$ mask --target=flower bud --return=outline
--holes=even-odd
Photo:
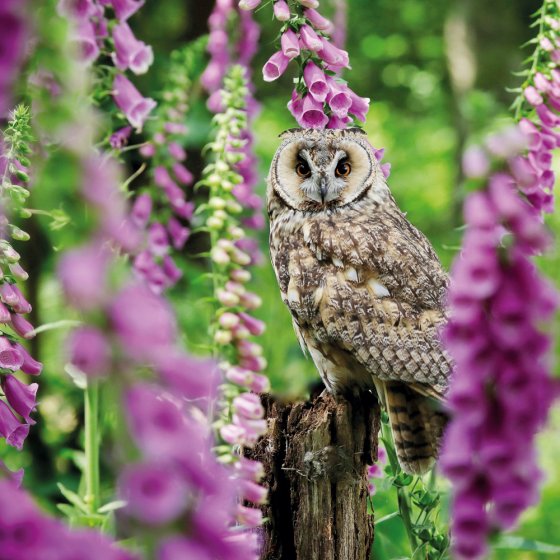
[[[228,345],[232,340],[232,336],[231,332],[227,330],[222,330],[220,329],[215,332],[214,336],[214,340],[217,344],[222,345]]]
[[[217,294],[217,298],[219,302],[223,305],[227,307],[233,307],[239,304],[239,298],[236,294],[229,292],[225,290],[219,290]]]
[[[240,319],[238,315],[229,312],[225,312],[220,316],[219,320],[219,324],[225,329],[231,330],[235,327],[240,323]]]

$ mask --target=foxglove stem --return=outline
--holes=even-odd
[[[99,382],[93,379],[89,378],[84,393],[85,412],[84,417],[85,445],[84,447],[86,459],[85,464],[85,476],[86,494],[84,500],[88,506],[90,514],[95,514],[99,506],[100,494],[100,480],[99,457],[100,438],[99,429]]]

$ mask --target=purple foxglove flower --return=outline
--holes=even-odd
[[[9,265],[9,269],[13,276],[18,279],[24,281],[26,281],[29,277],[27,273],[21,266],[19,263],[10,263]]]
[[[157,256],[162,256],[168,252],[169,248],[169,241],[166,229],[162,224],[157,222],[150,225],[148,229],[148,245],[151,252]]]
[[[19,298],[14,285],[13,285],[6,282],[0,285],[0,300],[8,305],[13,306],[18,304]]]
[[[168,152],[175,160],[182,161],[186,159],[187,155],[183,147],[176,142],[171,142],[168,146]]]
[[[12,344],[8,338],[4,335],[0,335],[0,368],[15,371],[19,370],[23,364],[24,360],[24,357],[19,350],[16,345]]]
[[[263,522],[263,515],[260,509],[243,506],[239,504],[237,507],[237,518],[238,522],[247,527],[252,528],[259,527]]]
[[[145,193],[138,196],[134,202],[131,211],[130,216],[134,223],[141,229],[145,228],[149,220],[151,214],[152,208],[152,199],[150,195]]]
[[[190,202],[186,202],[186,201],[182,199],[180,200],[172,200],[170,201],[175,214],[179,217],[189,221],[192,217],[194,212],[194,203]]]
[[[249,331],[253,336],[258,336],[262,335],[266,327],[265,323],[259,320],[244,312],[240,312],[239,316],[243,324]]]
[[[231,445],[241,445],[245,444],[246,439],[246,431],[243,427],[236,425],[231,424],[220,427],[220,434],[222,439]]]
[[[346,118],[353,102],[352,93],[346,84],[341,84],[331,77],[327,77],[328,90],[328,94],[326,99],[331,109],[334,116],[344,120]]]
[[[256,483],[251,480],[241,480],[241,494],[243,498],[248,501],[258,505],[266,503],[268,493],[266,488]]]
[[[290,59],[290,60],[300,55],[300,49],[297,35],[292,29],[288,28],[281,36],[281,47],[282,51],[286,58]]]
[[[168,185],[174,183],[170,176],[168,171],[165,167],[161,166],[157,166],[154,170],[154,180],[157,185],[163,188]]]
[[[323,16],[313,8],[309,8],[304,11],[304,15],[315,29],[318,29],[327,33],[331,32],[333,28],[332,22]]]
[[[212,93],[209,98],[207,102],[207,106],[210,111],[214,113],[219,113],[225,111],[225,106],[222,99],[221,91],[217,90]]]
[[[193,183],[194,178],[192,174],[183,164],[179,163],[174,163],[172,167],[175,176],[179,182],[185,185],[189,185]]]
[[[560,118],[551,111],[545,104],[540,104],[542,105],[537,106],[536,110],[540,120],[546,127],[554,128],[560,125]]]
[[[36,395],[39,384],[35,383],[27,385],[18,380],[14,375],[5,375],[2,381],[2,387],[7,400],[13,410],[26,420],[27,424],[35,424],[35,421],[30,418],[30,414],[36,410]]]
[[[132,126],[127,126],[120,129],[113,133],[110,137],[109,142],[112,148],[117,149],[121,149],[125,147],[128,143],[129,138],[132,132]]]
[[[222,29],[214,29],[209,34],[207,50],[212,56],[220,56],[225,50],[227,53],[228,43],[228,36],[226,32]]]
[[[162,525],[175,519],[185,510],[189,503],[189,492],[185,483],[174,470],[163,464],[153,463],[136,464],[128,466],[121,475],[119,483],[119,494],[127,502],[126,511],[144,523],[152,525]]]
[[[109,159],[104,160],[99,156],[87,157],[84,167],[84,178],[81,188],[81,192],[85,199],[106,214],[119,215],[124,214],[125,208],[118,194],[118,187],[120,180],[120,170],[115,160]]]
[[[544,102],[542,97],[535,87],[529,85],[524,91],[524,95],[527,100],[531,105],[536,106],[540,105]]]
[[[138,447],[148,456],[158,459],[165,457],[176,457],[182,453],[182,442],[191,440],[193,448],[200,447],[203,442],[203,436],[198,426],[197,430],[187,424],[187,419],[180,407],[182,401],[165,392],[159,387],[146,384],[136,384],[125,394],[125,400],[127,419],[131,432]]]
[[[248,386],[249,390],[254,391],[252,392],[259,394],[271,391],[270,390],[270,382],[269,378],[265,375],[254,373],[250,382]]]
[[[125,21],[143,6],[145,0],[111,0],[110,2],[112,6],[115,13],[116,17],[119,21]]]
[[[164,125],[164,129],[166,133],[171,134],[176,134],[178,135],[185,134],[189,131],[185,124],[176,122],[166,122]]]
[[[21,424],[7,404],[3,401],[0,400],[0,436],[5,437],[6,443],[21,451],[23,443],[29,432],[30,426],[27,424]]]
[[[311,95],[308,94],[303,97],[302,110],[298,123],[305,128],[324,128],[327,124],[329,120],[328,116],[324,112],[322,103],[316,101]]]
[[[11,325],[15,332],[25,339],[32,339],[35,335],[33,325],[28,321],[21,315],[17,314],[12,314],[11,319]]]
[[[21,371],[29,375],[39,375],[42,370],[42,364],[33,358],[27,351],[24,347],[17,343],[13,344],[13,346],[21,355],[23,359],[23,362],[20,367]]]
[[[464,153],[462,163],[463,171],[466,177],[471,178],[482,178],[487,174],[490,168],[490,161],[485,151],[481,148],[477,146],[474,146],[467,149]]]
[[[319,5],[319,1],[317,0],[298,0],[299,3],[303,6],[307,8],[311,8],[316,9]]]
[[[264,81],[270,82],[275,80],[281,76],[286,69],[290,59],[286,57],[282,51],[278,51],[270,57],[270,58],[265,64],[263,68],[263,77]]]
[[[552,42],[549,38],[545,37],[540,40],[540,45],[544,50],[548,52],[552,52],[554,50],[554,46]]]
[[[239,8],[243,10],[252,10],[259,6],[261,4],[262,0],[239,0]]]
[[[349,56],[346,50],[340,49],[332,44],[331,44],[329,40],[323,37],[320,37],[321,46],[318,50],[318,54],[324,62],[328,64],[331,69],[338,69],[346,67],[349,67]]]
[[[348,116],[340,118],[333,114],[329,119],[327,126],[327,128],[332,129],[342,129],[346,128],[348,124],[352,123],[352,119]]]
[[[58,276],[67,300],[75,307],[81,310],[90,310],[98,307],[104,302],[106,295],[106,277],[108,262],[108,254],[104,249],[95,245],[91,245],[70,251],[64,254],[59,263]]]
[[[157,349],[171,347],[176,338],[176,325],[174,315],[166,302],[154,294],[146,287],[140,284],[132,284],[127,286],[116,295],[111,303],[109,311],[114,330],[121,340],[125,348],[133,358],[138,359],[150,358]]]
[[[220,380],[219,371],[216,363],[212,360],[195,358],[174,350],[158,356],[156,362],[156,370],[166,384],[177,391],[180,395],[189,400],[211,399],[215,396]]]
[[[171,239],[171,243],[176,250],[181,250],[184,246],[190,235],[190,229],[184,226],[176,219],[172,217],[169,221],[167,226],[167,230]]]
[[[544,93],[548,93],[551,89],[551,85],[548,79],[541,73],[537,72],[535,75],[534,80],[535,86],[537,90]]]
[[[69,359],[73,365],[88,376],[93,377],[100,377],[109,373],[111,364],[111,349],[109,343],[104,335],[97,329],[88,326],[78,328],[71,333],[67,342]]]
[[[358,120],[364,122],[366,119],[367,112],[369,111],[369,107],[370,99],[361,97],[356,94],[351,90],[348,91],[352,100],[352,104],[349,110],[349,113],[353,114]]]
[[[71,36],[72,42],[76,44],[82,61],[88,64],[93,63],[98,58],[100,51],[97,41],[95,29],[93,23],[86,19],[78,20],[78,21],[72,31]]]
[[[323,48],[323,43],[321,39],[315,31],[308,25],[304,25],[299,29],[300,37],[300,45],[302,49],[306,49],[315,52],[320,52]]]
[[[149,114],[156,106],[156,102],[150,98],[144,98],[130,81],[123,75],[117,74],[113,83],[113,94],[116,104],[125,115],[130,124],[140,132]]]
[[[284,22],[289,20],[291,16],[289,7],[287,3],[283,0],[276,0],[274,4],[273,10],[275,18],[280,21]]]
[[[140,147],[139,151],[143,157],[148,158],[152,157],[154,156],[156,151],[154,145],[150,143],[148,143]]]
[[[303,75],[305,83],[310,93],[315,100],[322,103],[327,99],[327,95],[329,92],[329,86],[327,83],[326,77],[322,69],[312,62],[308,62],[305,67]],[[350,105],[350,100],[348,97],[348,108]]]
[[[157,553],[158,560],[182,560],[186,559],[195,560],[212,560],[212,555],[208,550],[207,546],[193,539],[180,536],[172,536],[162,540]]]
[[[183,274],[181,270],[177,266],[174,261],[169,255],[165,255],[163,258],[162,270],[165,275],[173,285],[181,278]]]
[[[96,15],[97,14],[97,10],[92,0],[59,0],[57,7],[57,11],[62,15],[78,19],[86,19]]]
[[[0,303],[0,323],[5,324],[10,322],[11,320],[11,316],[10,312],[6,306],[2,303]]]
[[[258,396],[251,393],[244,393],[233,399],[233,409],[239,414],[246,418],[258,420],[263,418],[264,414],[264,409]]]
[[[15,487],[19,488],[22,482],[24,473],[24,469],[22,468],[15,472],[8,469],[4,463],[0,460],[0,479],[7,479],[12,483],[13,483]]]
[[[214,58],[210,62],[202,74],[200,79],[201,83],[206,90],[210,92],[215,92],[220,86],[227,67],[227,60],[224,65]]]

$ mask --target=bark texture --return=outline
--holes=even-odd
[[[269,494],[269,504],[263,508],[268,519],[264,527],[263,560],[368,560],[373,539],[373,517],[367,513],[367,487],[366,466],[375,460],[377,452],[377,437],[379,426],[379,410],[376,398],[370,394],[353,401],[335,400],[331,395],[321,395],[308,402],[282,403],[267,395],[262,398],[269,420],[269,430],[252,454],[264,463]]]

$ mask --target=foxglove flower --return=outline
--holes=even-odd
[[[131,82],[121,74],[117,74],[113,83],[113,94],[116,104],[123,113],[132,126],[139,131],[141,130],[149,114],[156,107],[156,102],[150,98],[144,98]]]
[[[289,20],[291,16],[289,8],[287,3],[283,0],[276,0],[273,7],[274,15],[276,19],[283,22]]]
[[[110,4],[112,5],[114,12],[118,20],[122,22],[127,20],[135,13],[144,5],[144,0],[110,0]]]
[[[153,53],[152,48],[136,38],[126,22],[122,22],[113,28],[113,38],[115,46],[115,51],[112,55],[115,66],[121,70],[129,69],[136,74],[141,74],[146,73],[153,61]]]
[[[29,385],[23,383],[13,375],[7,375],[2,378],[2,389],[11,408],[18,414],[25,419],[28,424],[33,424],[36,422],[30,418],[30,414],[36,410],[36,395],[38,387],[38,383],[33,383]]]
[[[303,128],[324,128],[327,124],[329,120],[328,116],[324,113],[323,104],[315,100],[310,94],[304,96],[301,108],[301,114],[298,121]]]
[[[263,68],[263,79],[268,82],[273,81],[277,79],[283,74],[287,67],[290,59],[280,50],[270,57],[270,58],[265,64]]]

